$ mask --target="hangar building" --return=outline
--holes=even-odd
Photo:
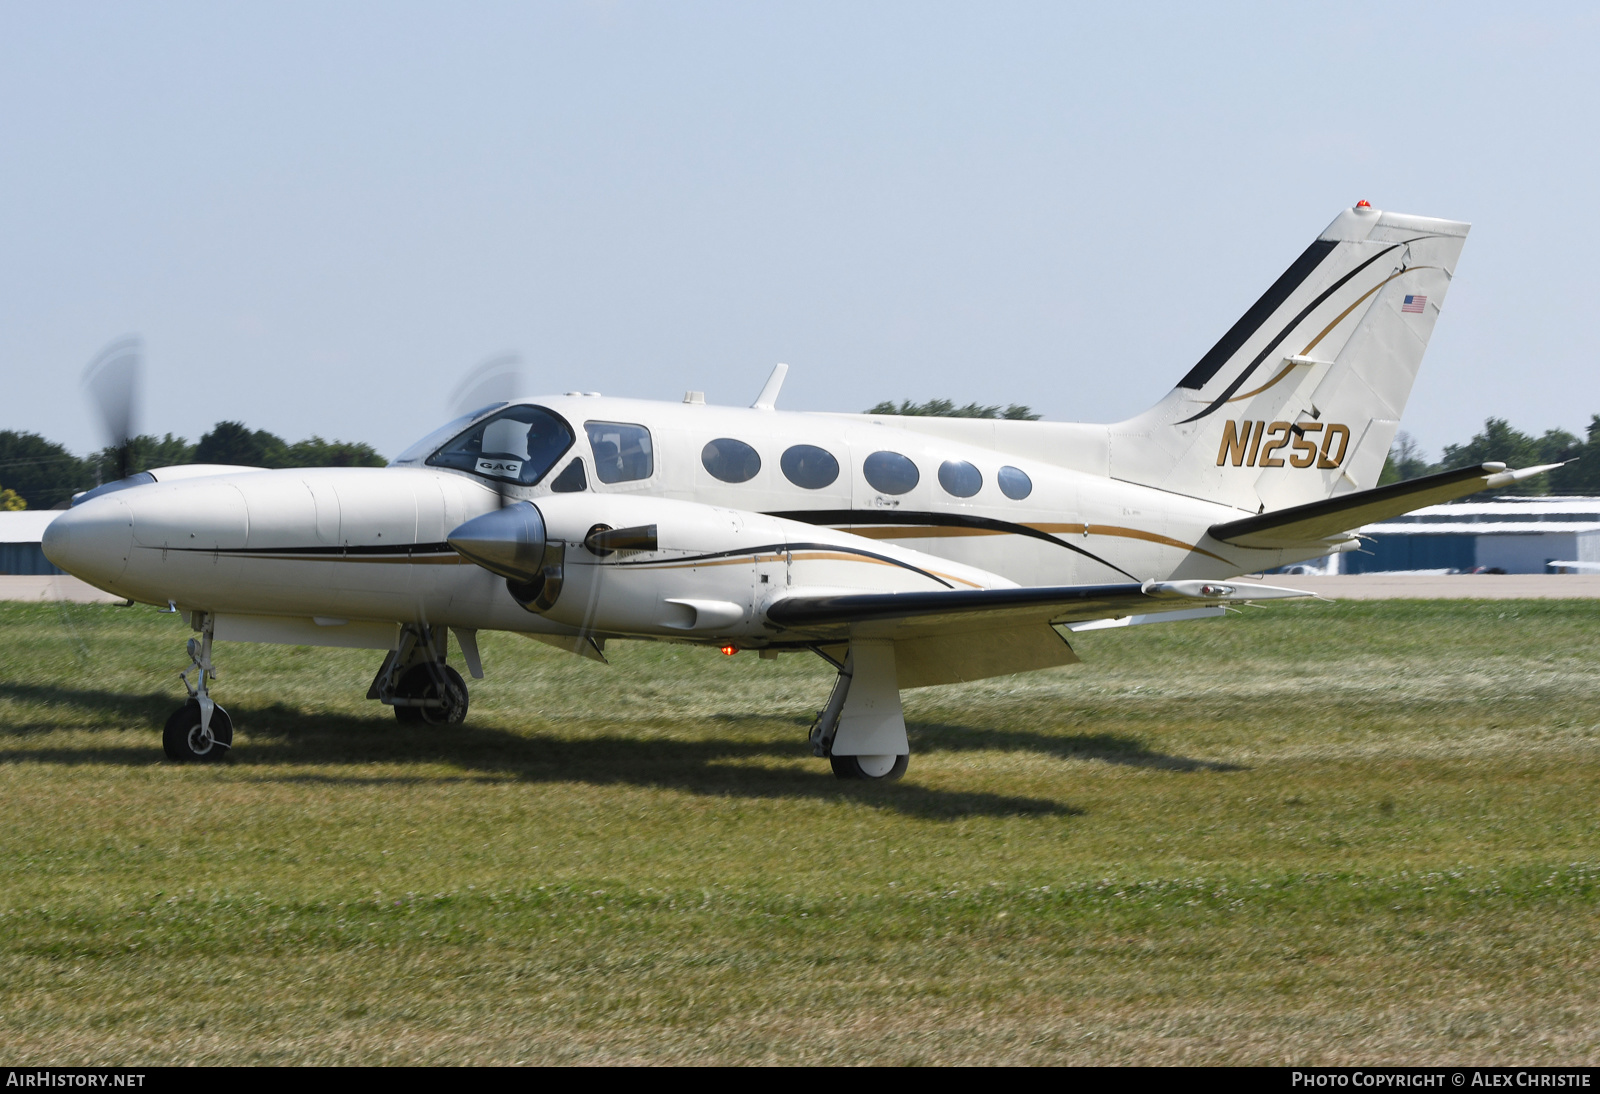
[[[25,510],[18,512],[0,512],[0,574],[19,575],[46,575],[63,573],[44,556],[40,545],[45,528],[60,512],[56,510]]]
[[[1558,569],[1549,565],[1554,562],[1600,564],[1600,497],[1548,496],[1501,497],[1488,502],[1456,502],[1432,506],[1359,529],[1366,541],[1360,550],[1333,556],[1341,573],[1359,573],[1392,571],[1496,569],[1508,573],[1546,573]]]

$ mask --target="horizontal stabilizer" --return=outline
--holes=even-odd
[[[1561,463],[1508,471],[1503,463],[1489,463],[1443,472],[1385,486],[1215,525],[1209,534],[1218,541],[1242,547],[1270,549],[1310,545],[1342,535],[1361,526],[1488,489],[1499,488],[1561,466]]]
[[[1057,624],[1210,605],[1313,595],[1291,589],[1233,581],[1184,580],[1163,582],[811,596],[797,595],[777,601],[767,611],[768,619],[788,629],[813,632],[824,638],[837,629],[870,626],[872,635],[899,638],[936,632],[953,633],[1035,623]]]

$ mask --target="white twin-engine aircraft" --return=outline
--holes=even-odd
[[[443,426],[382,469],[269,470],[195,465],[141,473],[91,491],[48,527],[43,551],[59,567],[117,595],[186,613],[193,630],[191,699],[168,720],[163,745],[173,759],[215,760],[232,746],[231,719],[209,696],[214,640],[371,648],[388,651],[368,693],[405,721],[458,724],[468,711],[466,684],[446,662],[451,632],[473,678],[483,677],[476,636],[483,629],[512,631],[601,662],[610,639],[665,640],[760,652],[814,651],[838,669],[838,679],[809,735],[841,778],[896,779],[909,753],[899,690],[1074,663],[1071,631],[1221,614],[1229,604],[1305,594],[1232,578],[1358,546],[1352,527],[1536,474],[1491,463],[1374,489],[1469,228],[1465,223],[1384,213],[1362,202],[1340,214],[1160,403],[1117,425],[777,411],[774,406],[786,367],[780,364],[751,408],[638,401],[581,393],[492,405]]]

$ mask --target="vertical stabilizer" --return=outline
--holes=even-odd
[[[1110,470],[1113,477],[1257,511],[1283,508],[1375,486],[1470,227],[1464,223],[1381,212],[1363,203],[1341,213],[1160,403],[1137,417],[1110,427]]]

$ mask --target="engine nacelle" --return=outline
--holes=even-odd
[[[980,570],[834,530],[755,513],[669,499],[584,493],[520,502],[463,524],[448,536],[450,544],[465,557],[505,577],[511,594],[526,608],[562,624],[600,635],[684,636],[709,641],[763,642],[779,629],[767,622],[766,610],[775,600],[804,591],[807,595],[1007,587],[1014,583]]]

